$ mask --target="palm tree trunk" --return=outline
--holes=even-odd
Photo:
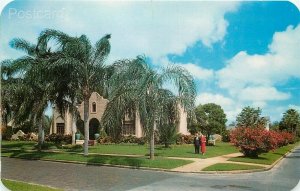
[[[76,128],[77,130],[76,125],[76,118],[74,113],[72,114],[73,118],[72,121],[73,119],[72,128],[72,145],[75,145],[75,138]]]
[[[42,145],[44,142],[44,131],[43,124],[43,120],[44,119],[40,118],[38,126],[38,151],[41,151],[42,149]]]
[[[153,160],[154,160],[154,130],[153,128],[150,136],[150,159]]]
[[[89,99],[88,97],[84,99],[84,156],[88,156],[88,149],[89,133],[89,125],[88,121],[89,115]]]

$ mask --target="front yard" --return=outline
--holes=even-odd
[[[194,158],[209,158],[217,156],[229,154],[238,152],[238,150],[234,147],[228,143],[217,142],[216,146],[207,146],[207,152],[203,155],[198,155],[194,154],[194,145],[173,145],[169,148],[165,148],[161,145],[156,145],[155,150],[155,155],[161,157],[171,157]],[[149,145],[123,144],[118,144],[102,145],[98,145],[89,147],[89,153],[106,154],[133,155],[148,156],[149,152]],[[15,141],[2,141],[2,149],[13,149],[30,150],[34,149],[35,142]],[[59,149],[53,144],[49,146],[50,150],[62,151],[69,152],[82,153],[84,148],[76,146],[74,147],[69,145]]]

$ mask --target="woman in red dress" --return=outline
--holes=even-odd
[[[206,138],[202,133],[201,138],[201,152],[203,156],[206,151]]]

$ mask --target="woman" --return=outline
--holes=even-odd
[[[201,138],[201,152],[203,156],[206,151],[206,138],[202,133]]]

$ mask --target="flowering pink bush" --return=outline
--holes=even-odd
[[[268,131],[262,128],[250,128],[240,127],[233,130],[230,135],[230,142],[237,147],[241,149],[239,150],[246,156],[254,157],[258,157],[259,154],[268,152],[277,148],[277,142],[276,138],[277,138],[275,134],[273,135]]]
[[[258,155],[262,153],[266,153],[277,148],[284,146],[290,143],[293,143],[295,139],[293,135],[290,133],[285,132],[269,131],[263,128],[251,128],[239,127],[231,131],[230,136],[230,142],[234,145],[239,148],[242,153],[246,156],[254,157],[258,157]]]
[[[291,144],[295,143],[295,140],[296,138],[294,134],[287,132],[281,132],[281,134],[283,137],[287,146],[287,144]]]

